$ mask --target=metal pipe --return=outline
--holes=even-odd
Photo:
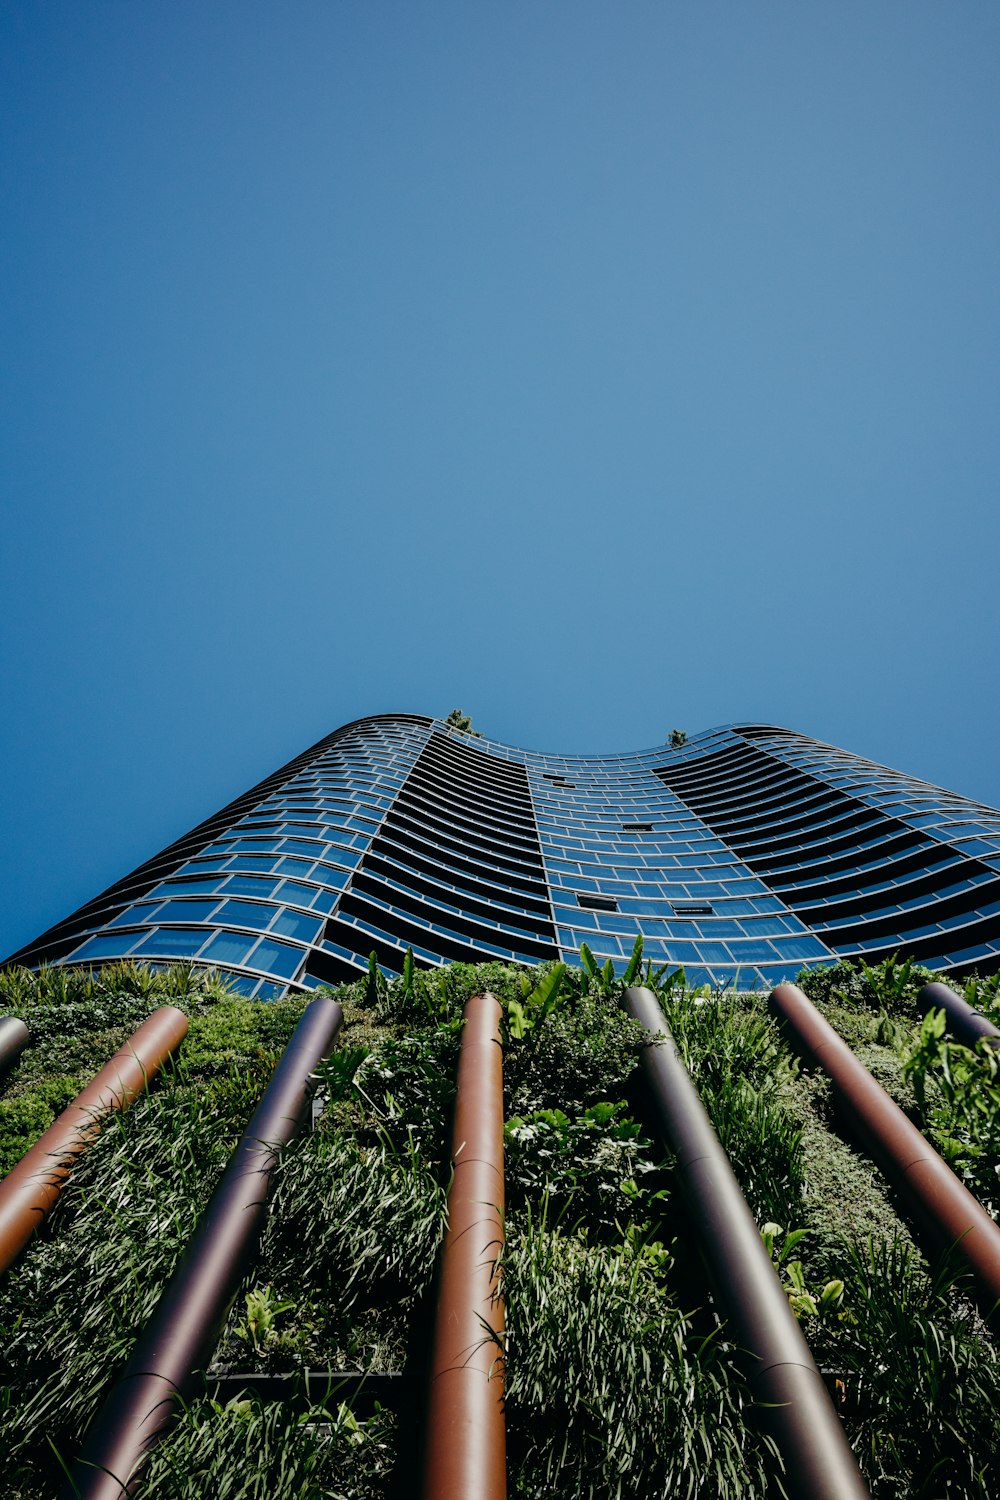
[[[29,1043],[30,1035],[28,1028],[22,1020],[14,1017],[1,1017],[0,1022],[0,1077],[12,1068]]]
[[[948,986],[939,982],[931,982],[922,987],[918,995],[918,1005],[923,1013],[933,1008],[945,1009],[948,1028],[960,1042],[974,1049],[981,1038],[986,1038],[993,1047],[1000,1047],[1000,1030],[984,1016],[971,1007]]]
[[[748,1354],[748,1375],[757,1419],[776,1444],[784,1464],[783,1493],[795,1500],[868,1500],[869,1494],[820,1374],[789,1305],[753,1217],[689,1075],[679,1057],[656,997],[648,988],[636,987],[625,991],[625,1010],[651,1034],[639,1057],[659,1133],[676,1158],[682,1186],[733,1340]]]
[[[210,1358],[230,1306],[255,1255],[264,1221],[271,1178],[280,1151],[296,1133],[308,1106],[311,1073],[331,1049],[344,1018],[340,1004],[321,996],[308,1005],[244,1134],[236,1148],[179,1265],[86,1440],[64,1494],[77,1500],[117,1500],[137,1492],[147,1453],[174,1418],[177,1408]]]
[[[448,1198],[448,1227],[444,1239],[431,1368],[423,1489],[425,1500],[503,1500],[506,1495],[506,1455],[502,1337],[504,1321],[497,1268],[503,1245],[504,1200],[502,1062],[499,1002],[488,993],[470,999],[464,1010],[465,1024],[458,1068],[452,1154],[454,1175]]]
[[[171,1052],[177,1048],[188,1030],[188,1018],[173,1006],[160,1007],[144,1022],[0,1183],[0,1276],[9,1268],[57,1200],[75,1162],[99,1132],[105,1115],[126,1109],[145,1088]]]
[[[933,1235],[949,1246],[955,1245],[975,1275],[984,1313],[992,1319],[1000,1302],[1000,1228],[897,1105],[891,1099],[797,986],[783,983],[770,994],[771,1009],[786,1023],[800,1046],[830,1077],[836,1102],[886,1176],[903,1195],[918,1219]]]

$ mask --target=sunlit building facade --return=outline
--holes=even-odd
[[[729,725],[693,736],[684,746],[602,756],[559,756],[527,751],[453,731],[441,720],[404,714],[365,718],[334,732],[9,959],[34,967],[44,961],[94,966],[123,958],[156,964],[187,960],[228,972],[242,992],[266,999],[359,975],[373,950],[384,970],[399,971],[408,947],[422,965],[493,958],[527,963],[577,957],[581,943],[622,969],[639,933],[654,965],[684,966],[690,983],[759,988],[844,956],[873,962],[896,952],[957,974],[1000,969],[1000,812],[796,733],[764,725]]]

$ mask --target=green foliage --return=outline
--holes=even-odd
[[[682,970],[644,968],[639,942],[623,975],[582,949],[582,968],[491,964],[419,969],[409,953],[395,978],[378,967],[337,992],[349,1020],[348,1042],[318,1069],[317,1125],[282,1153],[258,1262],[231,1310],[216,1360],[246,1370],[314,1366],[393,1370],[423,1356],[428,1293],[444,1225],[450,1122],[463,1004],[490,989],[505,1011],[507,1398],[512,1496],[609,1499],[668,1494],[726,1500],[765,1492],[767,1453],[744,1418],[745,1392],[735,1354],[714,1322],[690,1247],[675,1265],[670,1244],[681,1210],[638,1122],[635,1065],[643,1034],[619,1003],[626,981],[651,985],[752,1205],[792,1306],[822,1364],[836,1373],[846,1396],[842,1414],[878,1500],[996,1494],[999,1396],[996,1352],[961,1289],[912,1249],[870,1162],[834,1132],[822,1076],[800,1070],[758,999],[731,995],[694,1005]],[[18,1500],[44,1500],[61,1482],[54,1447],[69,1456],[155,1302],[306,1003],[303,998],[264,1005],[234,997],[189,966],[159,974],[120,964],[99,973],[8,971],[5,1008],[29,1017],[36,1041],[0,1100],[0,1120],[15,1155],[158,1003],[181,1003],[192,1023],[181,1057],[83,1159],[46,1229],[0,1288],[0,1450],[10,1455],[4,1482]],[[152,1459],[149,1492],[170,1497],[383,1497],[406,1488],[390,1419],[359,1423],[332,1394],[330,1406],[304,1414],[259,1401],[194,1401]],[[990,1137],[997,1096],[996,1059],[950,1044],[932,1023],[917,1041],[904,1078],[898,1054],[924,973],[896,962],[827,971],[814,982],[848,1043],[950,1146],[971,1184],[996,1183]],[[998,987],[976,980],[975,1003],[985,1009]],[[846,1249],[845,1236],[871,1231],[868,1249]]]
[[[59,1077],[42,1082],[29,1091],[8,1100],[0,1100],[0,1175],[6,1175],[81,1090],[87,1080],[85,1076],[75,1077]]]
[[[778,1239],[783,1233],[780,1225],[766,1222],[761,1229],[761,1235],[767,1250],[783,1283],[793,1313],[799,1320],[813,1318],[842,1320],[847,1315],[843,1307],[845,1286],[842,1279],[832,1278],[821,1288],[810,1291],[801,1259],[789,1259],[792,1251],[810,1230],[802,1228],[790,1231],[778,1245]]]
[[[819,1361],[839,1372],[845,1390],[848,1432],[876,1500],[905,1496],[926,1499],[994,1496],[1000,1484],[1000,1369],[995,1343],[986,1336],[969,1302],[955,1296],[955,1271],[945,1262],[928,1274],[911,1247],[895,1241],[849,1246],[844,1278],[846,1316],[811,1323],[808,1334]]]
[[[519,1041],[531,1036],[538,1038],[546,1020],[566,998],[562,991],[567,969],[564,964],[558,964],[543,975],[536,986],[520,1000],[512,1000],[508,1003],[505,1015],[509,1039]]]
[[[663,1279],[664,1254],[634,1255],[628,1243],[612,1253],[530,1222],[509,1242],[505,1265],[508,1462],[516,1495],[538,1500],[555,1495],[561,1500],[646,1500],[650,1495],[709,1496],[719,1500],[764,1493],[766,1486],[762,1450],[745,1421],[743,1384],[731,1350],[717,1339],[696,1334],[672,1298]]]
[[[280,1403],[237,1401],[224,1404],[199,1399],[188,1406],[168,1438],[153,1450],[144,1490],[161,1500],[270,1500],[283,1496],[300,1500],[318,1500],[349,1495],[352,1500],[384,1500],[395,1448],[392,1417],[380,1410],[368,1421],[360,1424],[344,1404],[299,1412]]]
[[[295,1308],[294,1300],[282,1302],[275,1296],[272,1286],[256,1286],[245,1294],[245,1316],[236,1328],[237,1336],[251,1341],[258,1356],[268,1348],[281,1342],[281,1334],[277,1326],[278,1320],[282,1314]]]
[[[592,1236],[620,1239],[622,1221],[634,1214],[641,1195],[638,1180],[655,1169],[651,1143],[643,1138],[639,1124],[629,1117],[625,1102],[594,1104],[573,1120],[558,1108],[537,1111],[526,1118],[514,1117],[505,1124],[505,1188],[508,1211],[516,1212],[528,1206],[537,1211],[544,1202],[564,1227],[582,1229]]]
[[[734,1083],[704,1100],[719,1139],[730,1160],[745,1197],[756,1218],[768,1220],[801,1204],[804,1182],[804,1164],[801,1150],[802,1127],[781,1103],[756,1093],[749,1085]]]
[[[185,1092],[169,1085],[137,1101],[129,1112],[114,1119],[78,1166],[49,1221],[48,1238],[37,1240],[20,1266],[0,1282],[0,1384],[17,1392],[17,1404],[0,1415],[0,1448],[42,1475],[56,1473],[49,1441],[64,1453],[79,1441],[95,1414],[109,1376],[128,1357],[136,1329],[146,1323],[224,1164],[230,1145],[226,1121],[213,1106],[213,1096]]]
[[[531,1046],[524,1043],[508,1046],[504,1061],[505,1106],[508,1114],[526,1116],[544,1108],[562,1108],[568,1114],[578,1114],[592,1103],[620,1100],[625,1084],[634,1069],[641,1030],[616,1003],[608,1002],[600,991],[578,989],[580,975],[567,976],[568,991],[563,1002],[531,1039]]]
[[[946,1161],[963,1179],[995,1217],[1000,1209],[1000,1055],[984,1038],[973,1049],[946,1037],[946,1011],[932,1009],[925,1015],[916,1040],[905,1056],[904,1072],[914,1088],[922,1126]]]
[[[335,1292],[342,1313],[355,1297],[384,1297],[391,1285],[393,1297],[418,1295],[428,1283],[445,1224],[445,1192],[430,1163],[414,1148],[398,1148],[387,1139],[369,1145],[347,1131],[337,1130],[300,1137],[284,1154],[276,1172],[274,1195],[262,1246],[261,1273],[279,1287]]]
[[[685,731],[675,728],[671,732],[668,743],[671,747],[676,749],[684,746],[687,742],[687,736]]]
[[[1000,1022],[1000,968],[995,974],[985,977],[974,974],[966,978],[962,991],[963,997],[970,1006],[985,1015],[996,1024]],[[952,987],[957,988],[955,981],[948,980]]]
[[[450,711],[444,722],[447,727],[461,733],[476,737],[481,737],[480,732],[473,728],[471,716],[456,708]]]
[[[740,1185],[758,1221],[770,1221],[799,1215],[805,1179],[802,1151],[802,1122],[791,1106],[787,1082],[793,1067],[776,1026],[765,1012],[737,1000],[721,1000],[697,1006],[675,999],[664,1004],[667,1021],[722,1145],[729,1156]]]
[[[462,1023],[458,1021],[441,1024],[435,1029],[387,1040],[360,1063],[353,1076],[353,1087],[375,1121],[375,1133],[401,1146],[414,1142],[421,1146],[431,1161],[445,1158]]]
[[[801,970],[795,981],[812,1001],[823,1003],[835,1002],[848,1007],[857,1007],[892,1013],[916,1019],[918,1015],[917,995],[925,983],[943,977],[910,959],[899,961],[896,954],[873,966],[842,959],[833,965]]]

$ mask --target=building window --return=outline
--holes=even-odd
[[[575,896],[578,904],[582,909],[607,912],[616,912],[618,908],[617,901],[610,897],[580,893]]]

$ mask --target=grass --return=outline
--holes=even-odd
[[[600,970],[526,971],[494,963],[386,978],[377,971],[337,992],[348,1021],[343,1045],[320,1071],[321,1118],[282,1154],[259,1259],[233,1303],[215,1357],[216,1370],[422,1369],[448,1180],[449,1120],[464,999],[489,987],[505,1005],[507,1406],[511,1495],[621,1500],[634,1496],[747,1497],[763,1493],[777,1461],[747,1420],[742,1367],[699,1266],[669,1160],[650,1137],[635,1068],[640,1031],[619,1009],[616,982]],[[0,1450],[9,1455],[4,1490],[17,1500],[49,1498],[174,1266],[303,1009],[303,999],[263,1005],[233,996],[218,978],[183,967],[158,973],[120,964],[91,976],[68,970],[0,974],[0,1011],[25,1018],[35,1041],[0,1095],[0,1159],[9,1166],[136,1026],[160,1003],[180,1004],[191,1020],[181,1057],[127,1113],[108,1124],[28,1252],[0,1286]],[[758,997],[730,996],[693,1006],[675,976],[662,982],[662,1007],[759,1222],[805,1230],[789,1280],[802,1282],[795,1305],[819,1360],[841,1380],[844,1420],[876,1499],[987,1496],[998,1491],[1000,1383],[996,1352],[952,1266],[925,1261],[878,1172],[840,1132],[823,1078],[801,1068]],[[153,1458],[149,1492],[170,1497],[387,1497],[412,1490],[416,1453],[388,1412],[362,1422],[337,1402],[306,1412],[255,1399],[223,1405],[196,1396]],[[896,964],[803,975],[829,1019],[917,1122],[933,1128],[944,1095],[933,1048],[916,1083],[906,1061],[916,1043],[918,971]],[[995,1005],[997,987],[985,982],[972,999]]]

